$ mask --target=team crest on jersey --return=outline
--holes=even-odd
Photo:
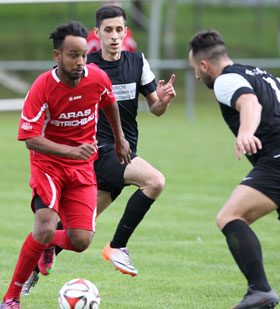
[[[32,125],[30,123],[24,122],[23,124],[22,122],[21,128],[24,130],[28,130],[28,131],[32,130]]]
[[[74,101],[75,100],[82,99],[82,95],[78,95],[80,96],[76,96],[72,97],[73,96],[69,97],[69,101]]]

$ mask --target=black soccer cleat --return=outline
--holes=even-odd
[[[249,287],[247,293],[239,304],[232,307],[232,309],[263,309],[268,308],[272,309],[273,308],[278,304],[279,300],[279,298],[276,292],[272,289],[268,292],[261,291],[255,290]]]

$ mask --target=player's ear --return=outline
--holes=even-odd
[[[200,61],[200,67],[202,72],[207,72],[209,68],[209,65],[207,61],[202,59]]]
[[[60,51],[58,49],[54,49],[53,52],[53,57],[56,62],[59,62],[60,60]]]
[[[126,37],[127,33],[127,27],[125,25],[124,32],[124,37]]]
[[[95,36],[100,39],[100,33],[99,28],[95,27],[94,26],[94,30],[93,28]]]

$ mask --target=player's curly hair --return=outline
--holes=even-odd
[[[125,11],[120,7],[115,5],[107,5],[103,6],[96,11],[95,18],[96,27],[99,28],[100,28],[101,24],[104,19],[119,17],[123,17],[125,25],[126,25],[126,20],[127,20]]]
[[[195,34],[192,38],[189,43],[189,51],[192,51],[193,57],[198,58],[200,57],[205,58],[211,60],[217,59],[224,56],[228,56],[223,38],[222,37],[218,31],[214,30],[207,30],[205,31],[201,31]]]
[[[69,35],[86,38],[88,37],[88,31],[86,27],[82,24],[76,21],[71,21],[67,24],[63,24],[57,27],[54,31],[50,33],[49,38],[53,40],[53,45],[54,49],[61,49],[63,43],[66,36]]]

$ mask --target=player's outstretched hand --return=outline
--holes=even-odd
[[[176,95],[175,88],[174,90],[173,84],[175,80],[175,74],[172,74],[170,79],[165,85],[164,82],[166,81],[162,80],[159,80],[157,87],[157,94],[159,99],[164,105],[168,105],[170,102]]]
[[[240,160],[242,156],[242,154],[252,155],[257,153],[258,149],[262,149],[262,144],[260,140],[255,135],[249,134],[242,134],[244,135],[238,134],[236,141],[236,147],[235,147],[237,159]]]
[[[115,143],[115,152],[119,159],[121,164],[129,164],[131,161],[131,151],[129,143],[125,138],[124,138],[119,141]]]
[[[77,147],[73,147],[69,154],[69,157],[79,160],[87,160],[91,157],[94,152],[96,152],[97,141],[93,142],[95,143],[89,144],[83,144]]]

